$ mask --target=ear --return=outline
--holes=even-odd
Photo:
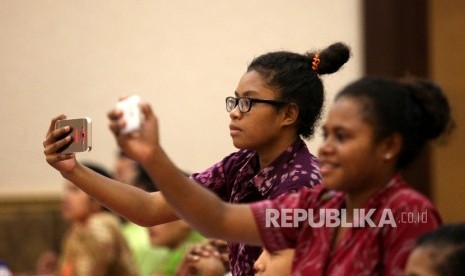
[[[290,125],[294,124],[297,120],[299,113],[299,109],[297,105],[293,103],[291,103],[286,106],[286,107],[283,108],[284,114],[283,121],[283,125]]]
[[[395,133],[383,139],[381,151],[382,157],[385,162],[389,162],[393,160],[397,160],[398,156],[399,155],[403,145],[403,141],[402,137],[399,133]]]

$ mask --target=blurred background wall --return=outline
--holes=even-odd
[[[442,85],[447,92],[453,108],[453,113],[457,127],[454,133],[443,147],[434,147],[431,160],[432,166],[432,193],[434,200],[446,222],[456,222],[465,220],[465,107],[465,30],[465,2],[458,0],[451,1],[431,1],[429,6],[430,10],[429,16],[430,74],[432,78]]]
[[[344,41],[353,48],[353,57],[342,72],[326,77],[328,98],[346,83],[362,74],[362,48],[360,1],[336,1],[325,3],[318,1],[294,1],[288,4],[278,0],[264,1],[184,1],[178,0],[166,2],[158,1],[50,1],[0,0],[0,91],[2,98],[0,112],[1,136],[0,152],[2,152],[0,194],[4,196],[59,194],[61,188],[59,175],[44,162],[42,142],[52,117],[63,112],[71,118],[86,116],[93,118],[93,150],[79,155],[79,159],[91,159],[111,167],[116,151],[116,145],[108,127],[106,115],[121,95],[138,94],[152,105],[160,121],[162,144],[171,157],[181,168],[192,172],[204,169],[234,150],[228,131],[229,117],[224,105],[224,98],[233,94],[237,84],[252,58],[269,51],[286,50],[301,52],[322,48],[337,41]]]
[[[42,141],[52,117],[60,113],[73,117],[90,116],[93,120],[93,148],[91,152],[79,154],[78,159],[96,161],[111,170],[117,150],[114,140],[108,129],[106,115],[121,95],[138,94],[152,105],[159,118],[162,143],[169,155],[180,168],[190,172],[202,170],[234,150],[228,132],[229,117],[224,108],[224,98],[232,94],[248,63],[255,57],[267,51],[286,50],[298,52],[323,48],[336,41],[344,41],[352,47],[352,58],[340,72],[324,77],[328,106],[333,96],[343,85],[365,74],[399,76],[409,73],[434,79],[444,88],[451,101],[457,128],[445,146],[431,144],[406,174],[416,188],[431,198],[437,205],[446,222],[463,221],[465,165],[464,101],[465,81],[462,74],[465,63],[465,37],[465,4],[460,1],[344,0],[329,1],[303,0],[288,2],[274,0],[230,1],[110,1],[2,0],[0,4],[0,109],[0,153],[0,259],[7,259],[16,271],[30,271],[39,252],[46,248],[58,249],[60,236],[65,226],[59,215],[59,200],[62,187],[62,177],[45,163],[42,151]],[[319,132],[309,144],[312,151],[316,152],[320,139]]]
[[[93,148],[91,152],[78,154],[79,159],[97,162],[112,170],[117,151],[116,144],[108,128],[106,115],[121,95],[138,94],[152,105],[159,118],[162,143],[170,157],[184,170],[191,172],[202,170],[234,151],[229,134],[229,117],[225,109],[224,98],[233,94],[239,80],[252,59],[268,51],[287,50],[302,53],[309,50],[321,49],[336,41],[343,41],[352,47],[353,57],[339,73],[325,77],[328,102],[337,90],[350,81],[362,75],[363,59],[361,2],[357,0],[319,1],[302,0],[289,2],[277,0],[239,1],[170,1],[34,0],[2,0],[0,4],[0,129],[0,154],[0,259],[6,259],[16,271],[30,271],[33,267],[37,254],[47,247],[57,249],[64,225],[60,218],[58,205],[63,182],[60,175],[44,161],[42,142],[52,117],[64,112],[71,118],[87,116],[93,119]],[[314,152],[317,147],[319,138],[308,143]]]

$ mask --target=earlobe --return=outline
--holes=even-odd
[[[402,137],[399,133],[395,133],[388,137],[385,142],[385,148],[384,152],[383,159],[387,162],[397,157],[401,150],[403,144],[403,140]]]
[[[392,158],[392,157],[391,153],[386,153],[384,157],[385,160],[388,161]]]

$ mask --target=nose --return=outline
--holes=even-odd
[[[239,107],[237,104],[229,113],[231,119],[236,119],[240,117],[242,113],[240,112]]]
[[[261,275],[265,270],[265,269],[264,265],[258,262],[258,259],[254,264],[254,270],[255,274],[253,275]]]
[[[334,151],[334,146],[330,138],[325,138],[321,144],[318,150],[318,156],[323,156],[329,154]]]

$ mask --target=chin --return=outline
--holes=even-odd
[[[233,144],[235,148],[240,149],[248,149],[251,147],[247,147],[249,146],[245,143],[243,143],[236,141],[233,140]]]
[[[342,186],[340,182],[334,179],[329,178],[323,178],[322,183],[324,187],[331,190],[334,190],[338,191],[342,190]]]

